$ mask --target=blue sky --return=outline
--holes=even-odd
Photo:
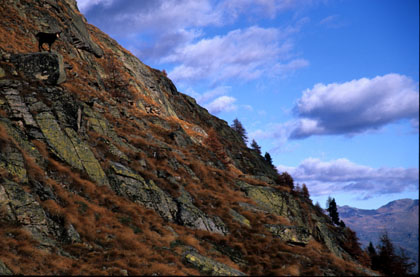
[[[157,69],[164,69],[180,91],[192,96],[213,114],[230,123],[237,117],[247,130],[249,140],[255,139],[264,151],[269,152],[279,171],[288,171],[299,184],[306,183],[313,199],[323,206],[328,196],[334,197],[339,205],[348,205],[360,208],[373,209],[399,198],[418,198],[419,176],[419,4],[416,0],[171,0],[78,0],[79,8],[89,22],[102,29],[145,63]]]

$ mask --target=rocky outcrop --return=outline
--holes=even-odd
[[[178,210],[177,221],[182,224],[193,228],[221,234],[227,234],[228,230],[223,222],[219,217],[215,216],[209,216],[199,209],[193,204],[193,200],[190,194],[183,189],[181,189],[181,196],[177,200],[178,206]]]
[[[244,272],[239,271],[219,262],[217,262],[207,257],[201,255],[194,251],[188,250],[183,253],[183,259],[186,264],[194,267],[198,269],[202,274],[212,276],[245,276]]]
[[[275,225],[266,225],[265,227],[276,237],[277,237],[289,243],[299,245],[303,245],[303,246],[309,243],[310,239],[312,238],[310,234],[309,230],[304,227],[300,226],[295,226]]]
[[[57,53],[33,53],[31,54],[18,54],[10,55],[10,58],[6,57],[5,61],[12,63],[15,67],[16,73],[21,74],[26,78],[31,81],[40,81],[50,85],[57,85],[62,83],[66,81],[66,74],[64,69],[63,56]]]
[[[304,220],[304,216],[302,216],[302,210],[299,201],[288,193],[281,191],[271,187],[266,187],[256,186],[250,185],[242,181],[240,181],[235,184],[240,187],[245,194],[256,202],[259,208],[267,212],[286,217],[300,225],[305,225]]]
[[[47,218],[45,213],[40,204],[36,201],[32,195],[26,192],[16,183],[6,180],[0,185],[0,206],[5,212],[2,219],[6,221],[21,225],[32,233],[34,237],[45,245],[53,245],[52,241],[48,237],[49,229],[47,225]]]
[[[117,163],[114,163],[110,166],[114,174],[115,174],[111,181],[113,189],[119,194],[135,202],[141,203],[147,207],[155,210],[164,218],[170,221],[174,221],[178,210],[177,204],[168,194],[163,191],[152,181],[146,182],[145,179],[121,164]]]

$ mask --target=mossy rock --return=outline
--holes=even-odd
[[[99,163],[90,149],[87,143],[81,140],[73,129],[65,128],[64,133],[52,114],[48,112],[46,112],[36,115],[36,120],[48,143],[60,158],[61,158],[73,167],[82,171],[86,171],[89,177],[99,185],[104,185],[109,186],[108,180]]]

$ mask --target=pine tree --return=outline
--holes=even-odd
[[[246,131],[241,122],[236,118],[231,126],[231,128],[237,132],[240,136],[241,137],[243,142],[246,144],[248,140],[246,133]]]
[[[373,246],[372,242],[369,242],[367,249],[366,249],[371,261],[371,268],[374,270],[378,270],[379,268],[379,257],[376,251],[374,246]]]
[[[261,154],[261,148],[253,138],[251,145],[251,149],[255,150],[260,156]]]
[[[330,196],[327,201],[328,207],[327,206],[327,211],[328,211],[331,218],[334,224],[339,225],[340,221],[339,219],[339,215],[337,210],[337,206],[334,198],[331,199]]]

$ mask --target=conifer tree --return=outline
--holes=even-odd
[[[327,201],[327,211],[328,211],[331,218],[334,224],[339,225],[340,221],[339,218],[339,214],[338,214],[336,202],[334,198],[329,197]]]
[[[372,242],[369,242],[369,244],[366,250],[371,260],[371,268],[374,270],[378,270],[379,262],[379,257],[376,251],[374,246],[373,246]]]
[[[264,158],[269,165],[270,165],[274,168],[273,162],[271,156],[267,151],[264,156]]]
[[[260,156],[261,154],[261,148],[253,138],[251,145],[251,149],[255,150]]]
[[[236,118],[231,126],[231,128],[237,132],[240,136],[245,144],[247,143],[248,139],[246,133],[246,131],[241,122]]]

